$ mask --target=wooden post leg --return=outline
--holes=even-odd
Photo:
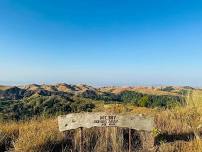
[[[62,152],[64,152],[64,143],[62,143]]]
[[[84,152],[83,147],[83,128],[81,126],[80,131],[80,152]]]
[[[78,151],[77,150],[77,146],[78,148],[77,143],[77,139],[75,137],[76,137],[76,133],[77,133],[75,129],[74,131],[74,146],[73,149],[74,147],[74,152]]]
[[[64,142],[66,142],[66,132],[63,132],[63,140],[64,140],[62,144],[62,152],[64,152],[64,148],[65,150],[64,146]]]
[[[113,135],[112,133],[113,143],[113,150],[114,152],[118,152],[117,145],[118,147],[117,140],[117,127],[113,127],[112,130],[113,128]]]
[[[106,141],[106,152],[108,152],[108,137],[109,139],[108,130],[110,128],[106,127],[105,135]]]
[[[129,140],[127,141],[129,142],[128,144],[129,148],[128,146],[128,152],[131,152],[131,129],[129,127],[129,131],[128,138]]]

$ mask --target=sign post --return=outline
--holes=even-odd
[[[127,128],[129,129],[128,140],[129,141],[128,146],[128,151],[131,152],[132,147],[131,144],[131,137],[132,137],[131,133],[131,129],[134,129],[138,131],[144,131],[151,132],[154,127],[154,118],[152,117],[144,117],[140,115],[124,114],[117,114],[100,112],[98,113],[74,113],[62,116],[59,116],[58,119],[59,130],[62,132],[69,130],[80,128],[80,152],[84,152],[83,143],[83,128],[102,127],[107,127],[105,131],[106,141],[106,150],[107,152],[108,144],[108,138],[109,134],[108,131],[108,127],[116,127]]]

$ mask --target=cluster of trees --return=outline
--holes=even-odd
[[[42,116],[46,116],[46,117],[55,115],[66,114],[68,113],[85,111],[91,112],[94,107],[95,109],[95,105],[91,100],[76,98],[77,99],[71,98],[63,98],[59,96],[44,96],[36,95],[38,96],[34,96],[20,100],[0,101],[0,119],[4,120],[8,120],[12,119],[14,120],[27,119],[31,117]]]
[[[169,108],[177,105],[181,105],[185,104],[185,99],[182,95],[184,95],[187,93],[184,91],[179,93],[182,94],[180,95],[176,95],[177,96],[171,95],[156,95],[146,94],[138,92],[132,91],[125,91],[119,94],[107,93],[99,94],[99,95],[95,93],[91,94],[84,94],[79,97],[86,98],[90,98],[94,100],[101,100],[106,102],[107,103],[119,102],[122,103],[132,103],[137,106],[146,107],[160,107]],[[169,88],[168,88],[169,90],[171,89]]]
[[[181,105],[185,104],[185,98],[181,96],[167,95],[157,95],[145,94],[137,92],[131,91],[125,91],[119,95],[122,102],[129,102],[133,103],[138,106],[145,107],[162,107],[169,108],[177,105]]]

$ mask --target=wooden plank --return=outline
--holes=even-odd
[[[100,112],[98,113],[74,113],[62,116],[59,116],[58,119],[59,130],[62,131],[70,130],[75,129],[82,127],[86,128],[97,127],[120,127],[133,129],[137,130],[152,131],[152,130],[154,127],[154,118],[152,117],[145,117],[140,115],[124,114],[117,114]]]

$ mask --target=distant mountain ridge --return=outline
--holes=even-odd
[[[32,95],[36,94],[44,96],[58,95],[64,97],[77,96],[82,95],[93,96],[100,95],[108,93],[115,94],[119,94],[125,91],[134,91],[143,93],[147,94],[168,95],[179,95],[177,94],[179,90],[188,89],[195,89],[193,88],[188,86],[182,87],[166,86],[162,87],[106,87],[96,88],[88,85],[82,84],[76,85],[72,85],[64,83],[61,83],[53,85],[49,85],[41,84],[43,85],[33,84],[21,86],[4,86],[0,85],[0,99],[3,100],[18,100],[23,98],[32,96]]]
[[[22,98],[31,96],[35,94],[46,96],[57,95],[67,97],[75,95],[78,95],[87,92],[92,92],[97,93],[99,92],[98,89],[94,88],[90,86],[84,85],[71,85],[63,83],[59,84],[53,85],[41,85],[33,84],[22,86],[14,86],[10,87],[2,86],[0,90],[0,99],[5,100],[17,100],[22,99]]]

